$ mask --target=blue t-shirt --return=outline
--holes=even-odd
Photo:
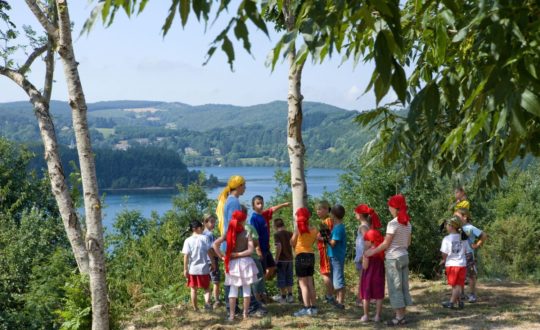
[[[468,237],[466,248],[467,249],[466,253],[472,253],[475,251],[474,250],[471,245],[474,244],[477,239],[482,235],[482,231],[476,227],[469,223],[468,223],[464,225],[463,225],[462,229]]]
[[[270,248],[269,243],[270,240],[268,227],[265,219],[262,214],[257,213],[253,212],[251,216],[249,224],[255,228],[259,237],[259,245],[261,250],[264,254],[268,253]]]
[[[345,227],[343,223],[334,226],[331,235],[330,239],[336,241],[335,247],[328,245],[328,256],[335,258],[342,262],[346,261],[345,260],[346,248],[346,236]]]
[[[223,234],[226,234],[233,212],[237,210],[241,210],[241,205],[239,199],[233,195],[229,195],[225,203],[224,208],[224,224],[223,228],[224,232]],[[225,252],[226,250],[226,241],[224,241],[221,245],[220,247],[221,251]]]

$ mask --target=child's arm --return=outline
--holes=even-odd
[[[208,249],[208,255],[211,262],[211,271],[215,271],[217,267],[216,263],[215,258],[218,257],[216,253],[214,252],[213,248],[209,248],[211,249]]]
[[[287,207],[291,205],[291,203],[290,202],[286,202],[275,206],[272,206],[270,209],[273,211],[271,212],[275,212],[284,207]]]
[[[276,242],[275,244],[276,248],[275,260],[279,260],[280,255],[282,250],[282,247],[280,242]]]
[[[184,254],[184,275],[187,279],[188,277],[188,263],[189,259],[187,254]]]
[[[471,244],[471,246],[473,249],[477,249],[485,243],[487,239],[488,235],[484,232],[482,232],[479,239],[475,243]]]
[[[362,267],[365,271],[368,268],[369,264],[369,258],[364,255],[362,258]]]
[[[213,250],[217,257],[218,257],[221,259],[223,259],[223,256],[219,247],[221,243],[225,240],[225,236],[222,236],[215,240],[212,246]]]
[[[448,254],[444,253],[442,253],[442,259],[440,263],[439,263],[440,265],[445,264]]]
[[[331,239],[329,243],[331,246],[331,247],[335,247],[335,246],[339,240],[337,240]]]
[[[296,246],[299,233],[298,234],[298,229],[296,229],[290,241],[291,246],[294,250],[295,245]]]

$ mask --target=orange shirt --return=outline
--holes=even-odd
[[[296,254],[305,253],[314,253],[313,249],[313,245],[316,240],[317,240],[318,230],[315,228],[311,228],[309,233],[299,234],[295,248],[295,252]]]

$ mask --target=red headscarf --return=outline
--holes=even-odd
[[[374,229],[371,229],[366,232],[364,236],[364,240],[372,242],[375,248],[379,246],[384,240],[383,236],[382,235],[379,231]],[[380,257],[380,258],[384,259],[384,251],[382,251],[376,255]]]
[[[375,210],[371,208],[366,204],[359,204],[355,209],[355,213],[362,214],[366,214],[370,216],[371,220],[371,227],[375,229],[377,229],[381,227],[381,223],[378,215],[375,211]]]
[[[296,212],[296,220],[298,229],[301,234],[305,233],[309,233],[309,223],[310,213],[308,209],[306,208],[299,208]]]
[[[231,221],[230,221],[226,235],[226,240],[227,244],[226,247],[225,262],[224,260],[225,265],[225,269],[227,274],[229,273],[229,268],[230,256],[232,252],[236,246],[236,237],[238,233],[244,232],[244,223],[247,217],[247,213],[237,210],[233,212]]]
[[[409,215],[407,213],[407,207],[405,199],[403,195],[399,194],[392,196],[388,201],[388,206],[392,207],[398,210],[397,219],[399,223],[403,225],[407,225],[409,223],[410,219]]]

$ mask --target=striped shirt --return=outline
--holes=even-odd
[[[388,223],[387,227],[386,234],[392,234],[393,236],[392,242],[385,252],[386,259],[396,259],[400,257],[408,254],[407,249],[409,245],[409,240],[411,235],[412,229],[410,221],[406,226],[402,225],[398,222],[397,217]]]

